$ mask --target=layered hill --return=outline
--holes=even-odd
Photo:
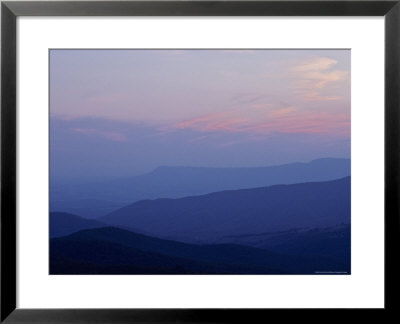
[[[107,227],[108,225],[97,220],[89,219],[84,218],[74,214],[59,212],[50,212],[49,219],[50,238],[65,236],[85,229],[91,229],[96,228]],[[147,234],[144,232],[136,229],[129,226],[124,226],[120,226],[120,228],[124,229],[142,234]]]
[[[213,243],[230,243],[255,247],[260,248],[279,253],[290,255],[315,256],[322,256],[338,260],[350,264],[351,249],[351,228],[350,224],[341,224],[336,226],[325,228],[295,228],[290,230],[277,232],[259,233],[243,235],[233,235],[219,238]]]
[[[50,207],[52,211],[61,211],[79,214],[87,218],[103,216],[127,204],[146,199],[169,198],[179,198],[205,194],[220,191],[262,187],[278,184],[292,184],[304,182],[326,181],[336,179],[350,175],[350,159],[325,158],[314,160],[308,163],[296,163],[274,166],[243,168],[217,168],[195,167],[160,167],[147,174],[115,180],[92,183],[82,183],[71,185],[51,184]]]
[[[173,199],[166,199],[144,200],[131,204],[99,219],[101,222],[116,226],[125,226],[132,227],[145,232],[153,236],[191,242],[205,242],[228,235],[239,235],[283,231],[295,228],[321,228],[333,226],[340,224],[350,224],[350,176],[338,180],[287,185],[278,185],[267,187],[217,192],[204,195]]]
[[[107,226],[102,223],[98,221],[94,220],[86,219],[73,214],[68,213],[56,212],[52,212],[49,217],[50,231],[50,238],[64,236],[76,232],[80,230],[85,229],[97,228]]]
[[[196,274],[311,274],[322,271],[336,271],[347,274],[350,270],[346,264],[341,262],[322,257],[289,256],[261,249],[231,244],[199,245],[183,243],[160,239],[135,233],[117,228],[108,227],[81,231],[64,237],[55,238],[50,241],[50,274],[57,274]]]

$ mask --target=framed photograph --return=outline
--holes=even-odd
[[[400,5],[398,1],[88,1],[3,1],[1,7],[1,139],[2,165],[1,182],[1,321],[7,323],[53,322],[57,323],[242,322],[251,317],[286,312],[295,317],[323,311],[338,319],[345,312],[357,312],[377,320],[397,312],[399,281],[395,266],[399,253],[399,109]]]

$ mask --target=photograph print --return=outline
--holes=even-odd
[[[104,49],[50,49],[49,54],[49,177],[49,274],[54,275],[299,275],[351,275],[351,69],[351,51],[342,49]]]

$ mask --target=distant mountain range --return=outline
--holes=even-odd
[[[199,245],[176,242],[147,236],[116,228],[106,227],[79,231],[68,236],[51,239],[50,244],[50,274],[314,274],[315,272],[334,271],[341,273],[350,273],[350,265],[344,260],[335,260],[321,256],[313,257],[280,254],[262,249],[232,244]]]
[[[252,234],[258,233],[284,231],[296,228],[322,228],[344,224],[350,224],[350,209],[351,193],[350,176],[337,180],[322,182],[315,182],[287,185],[277,185],[266,187],[217,192],[204,195],[174,199],[167,199],[143,200],[129,205],[100,218],[99,221],[114,226],[132,227],[154,236],[189,242],[208,242],[225,236]]]
[[[97,220],[87,219],[73,214],[60,212],[50,212],[49,222],[50,234],[50,238],[65,236],[85,229],[91,229],[96,228],[107,227],[108,225]],[[146,233],[135,228],[128,226],[122,226],[124,225],[118,227],[127,230],[134,231],[140,234],[146,234]]]
[[[97,228],[107,226],[102,223],[95,220],[91,220],[87,219],[68,213],[56,212],[52,212],[54,213],[50,213],[50,238],[56,237],[63,236],[76,232],[80,230],[85,229]]]
[[[96,221],[65,213],[50,213],[50,274],[305,274],[326,273],[349,274],[351,270],[350,195],[350,177],[332,181],[285,185],[220,192],[176,199],[161,199],[140,201],[127,206]],[[114,223],[112,227],[104,223]],[[139,233],[131,228],[139,228]]]
[[[312,161],[308,163],[295,163],[276,166],[245,168],[215,168],[193,167],[160,167],[153,171],[144,175],[116,180],[93,183],[85,183],[73,185],[63,185],[51,184],[50,195],[50,210],[74,213],[89,218],[103,216],[130,203],[146,199],[169,198],[179,198],[200,195],[222,191],[270,186],[277,184],[291,184],[305,182],[327,181],[344,177],[350,175],[350,159],[325,158]]]
[[[274,252],[290,255],[311,256],[322,256],[341,261],[347,260],[346,263],[350,265],[351,228],[350,224],[338,224],[340,225],[324,228],[305,228],[293,229],[285,231],[264,233],[259,233],[243,235],[232,235],[219,238],[212,243],[230,243],[234,244],[250,246],[268,250]]]

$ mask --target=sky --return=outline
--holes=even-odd
[[[96,180],[136,175],[149,172],[159,166],[172,165],[218,167],[241,167],[262,166],[295,162],[305,162],[324,157],[350,157],[350,50],[239,50],[50,50],[50,176],[56,180]]]

